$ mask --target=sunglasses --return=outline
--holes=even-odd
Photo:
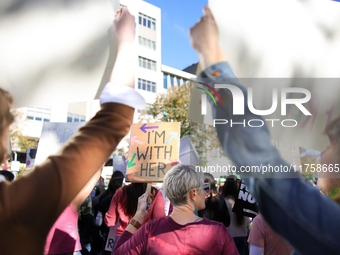
[[[210,183],[204,183],[203,189],[205,193],[205,195],[208,195],[210,192]]]

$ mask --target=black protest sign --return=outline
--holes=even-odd
[[[258,210],[256,201],[254,197],[249,193],[247,186],[243,183],[241,183],[240,186],[236,200],[232,211],[235,213],[241,213],[245,216],[253,218],[258,214]]]

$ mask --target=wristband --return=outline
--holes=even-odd
[[[132,218],[132,219],[129,220],[129,224],[133,225],[133,226],[138,229],[143,225],[141,223],[136,220]]]

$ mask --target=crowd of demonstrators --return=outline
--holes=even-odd
[[[87,254],[96,255],[98,250],[99,252],[103,242],[103,241],[100,235],[99,236],[99,231],[98,227],[94,223],[94,219],[92,207],[91,196],[88,196],[85,200],[80,207],[79,211],[78,224],[78,230],[82,249],[81,252],[82,255],[89,255]]]
[[[221,222],[226,226],[224,227],[229,227],[230,223],[230,215],[225,201],[220,195],[217,191],[217,189],[215,185],[215,180],[211,173],[204,173],[204,184],[208,186],[208,189],[210,189],[210,191],[206,197],[205,204],[205,208],[202,210],[198,211],[198,215],[203,218],[205,218],[219,222]]]
[[[118,190],[112,198],[108,211],[106,212],[104,220],[106,225],[109,227],[115,226],[119,222],[119,226],[116,230],[116,236],[113,245],[113,249],[118,239],[124,231],[135,214],[137,210],[138,198],[146,192],[147,184],[145,183],[132,183],[132,184],[125,186],[121,189]],[[162,193],[155,188],[151,186],[151,192],[150,197],[152,201],[152,206],[148,213],[141,223],[141,225],[152,219],[158,219],[165,216],[164,201]]]
[[[47,236],[51,228],[60,215],[109,157],[123,137],[128,134],[133,121],[134,108],[144,109],[146,100],[134,90],[134,74],[133,67],[134,59],[132,54],[135,35],[135,20],[125,7],[117,12],[114,24],[118,40],[118,52],[109,83],[105,87],[100,97],[101,108],[96,115],[69,140],[56,155],[51,156],[43,163],[37,166],[28,174],[11,183],[6,181],[0,182],[0,230],[0,254],[43,254]],[[11,104],[13,100],[9,93],[0,88],[0,162],[7,158],[8,150],[8,129],[14,118],[10,111]]]
[[[258,173],[242,173],[243,178],[248,178],[247,186],[258,202],[262,215],[271,228],[285,239],[294,249],[293,254],[339,254],[340,248],[339,235],[340,221],[335,217],[340,214],[340,208],[339,204],[340,198],[340,177],[327,172],[320,176],[318,183],[323,192],[330,197],[322,194],[315,188],[303,182],[298,172],[278,173],[267,173],[260,177]],[[237,125],[230,127],[223,125],[216,125],[217,135],[225,153],[237,168],[241,166],[259,166],[264,163],[273,166],[288,166],[276,149],[271,143],[266,123],[261,127],[254,128]],[[198,76],[198,81],[209,85],[230,83],[232,78],[233,85],[237,86],[247,99],[247,91],[238,81],[236,76],[226,61],[226,57],[220,47],[217,25],[208,7],[204,7],[205,15],[190,31],[190,37],[193,47],[199,55],[201,66],[204,71]],[[212,113],[214,119],[232,119],[236,122],[262,118],[251,113],[245,104],[245,114],[241,116],[233,115],[232,94],[228,89],[216,88],[217,93],[219,94],[223,104],[214,107]],[[326,131],[330,141],[329,145],[321,154],[321,165],[332,166],[340,163],[340,117],[328,124]]]
[[[99,202],[98,207],[98,212],[96,216],[96,224],[100,229],[100,233],[103,238],[103,242],[101,254],[104,255],[109,255],[112,253],[110,252],[105,251],[105,246],[109,232],[110,229],[103,220],[103,218],[108,210],[110,206],[111,201],[117,190],[122,187],[123,183],[124,177],[123,173],[119,171],[114,171],[112,175],[107,189],[102,195]]]
[[[240,255],[246,255],[248,248],[247,240],[248,234],[248,227],[250,223],[249,217],[244,216],[240,211],[236,213],[232,211],[236,200],[239,188],[239,184],[234,176],[229,176],[224,184],[222,188],[222,196],[224,199],[228,209],[230,217],[230,224],[227,228],[230,234],[233,238],[237,248]]]
[[[91,201],[93,210],[93,214],[96,215],[97,215],[98,210],[98,206],[101,198],[105,191],[106,191],[105,186],[104,178],[102,177],[100,177],[91,193]]]
[[[104,247],[110,228],[118,223],[112,254],[247,254],[247,242],[249,218],[240,213],[232,212],[241,182],[233,176],[227,178],[222,188],[222,196],[217,193],[213,176],[196,171],[193,166],[179,164],[170,169],[164,177],[163,188],[173,208],[169,216],[165,216],[163,194],[153,187],[148,202],[147,183],[135,183],[122,187],[124,175],[117,171],[113,173],[107,191],[101,183],[97,196],[92,197],[90,193],[99,177],[101,167],[123,137],[129,132],[133,119],[134,108],[145,108],[145,100],[134,90],[133,51],[136,24],[133,17],[125,7],[117,11],[114,25],[118,39],[118,51],[111,77],[100,98],[101,110],[55,155],[49,157],[43,164],[36,166],[33,171],[13,182],[7,171],[0,173],[0,197],[0,254],[7,254],[107,254]],[[248,240],[250,244],[250,255],[271,254],[289,254],[293,249],[293,254],[339,254],[340,245],[338,241],[340,222],[336,217],[340,212],[340,178],[326,173],[320,176],[318,184],[322,192],[310,185],[304,183],[298,173],[267,173],[261,178],[252,172],[242,176],[247,178],[249,190],[256,198],[262,213],[254,219]],[[266,125],[254,129],[237,125],[232,128],[225,125],[216,125],[216,131],[224,151],[236,167],[264,164],[287,165],[271,143]],[[229,78],[236,78],[219,45],[218,28],[209,8],[205,6],[203,18],[190,29],[190,40],[200,59],[202,71],[197,80],[212,85],[230,82]],[[10,111],[12,99],[8,92],[0,89],[0,164],[8,157],[8,129],[14,118]],[[340,117],[329,124],[326,131],[331,143],[321,154],[321,165],[334,165],[340,163]],[[232,114],[231,92],[226,89],[217,89],[224,103],[213,108],[213,118],[241,118]],[[242,118],[246,120],[260,118],[247,111]],[[235,79],[233,84],[247,94],[247,90]]]
[[[173,206],[173,210],[170,216],[163,217],[157,220],[152,220],[141,226],[141,223],[145,218],[151,205],[147,205],[147,192],[142,195],[138,200],[138,205],[137,210],[129,224],[118,240],[114,249],[113,254],[213,254],[238,254],[236,247],[232,238],[229,234],[226,228],[222,223],[199,217],[195,211],[205,209],[205,197],[209,194],[209,190],[204,191],[204,177],[202,173],[196,171],[194,167],[180,164],[174,167],[167,172],[164,178],[163,187],[165,193]]]
[[[265,221],[261,214],[259,214],[253,219],[251,227],[248,242],[250,245],[250,251],[249,255],[290,255],[293,249],[276,233],[271,229]]]

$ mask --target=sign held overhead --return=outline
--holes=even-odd
[[[126,179],[130,182],[162,182],[165,174],[169,170],[174,166],[178,164],[179,157],[180,129],[180,122],[171,122],[169,123],[141,123],[133,124],[131,133],[130,146],[127,164],[127,172]]]

